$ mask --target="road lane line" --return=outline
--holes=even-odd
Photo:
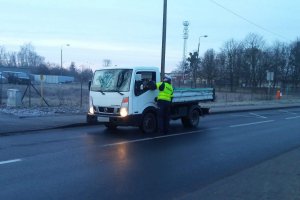
[[[14,160],[0,161],[0,165],[8,164],[22,161],[22,159],[14,159]]]
[[[235,117],[241,117],[250,118],[252,116],[247,115],[249,114],[245,115],[233,114],[229,115]]]
[[[284,113],[296,115],[297,113],[292,112],[284,110],[278,110],[279,112],[283,112]]]
[[[231,128],[240,127],[254,125],[266,123],[274,122],[274,120],[269,120],[267,121],[263,121],[250,123],[240,124],[228,126]]]
[[[127,144],[140,142],[147,141],[155,140],[165,138],[178,136],[190,134],[203,132],[208,130],[212,130],[221,129],[219,128],[209,128],[211,129],[199,130],[193,131],[180,133],[174,134],[164,135],[153,137],[144,138],[140,139],[126,141],[114,143],[106,144],[100,146],[102,147],[109,147],[121,145]]]
[[[296,117],[292,117],[284,118],[287,120],[300,118],[300,116],[294,116]]]
[[[253,113],[248,113],[251,115],[253,115],[259,118],[261,118],[266,119],[267,117]]]

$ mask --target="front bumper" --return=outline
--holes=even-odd
[[[108,123],[119,126],[138,126],[142,123],[141,122],[142,115],[138,114],[139,115],[129,115],[125,117],[117,116],[113,115],[109,115],[97,114],[98,113],[92,114],[88,113],[87,115],[93,118],[93,117],[97,118],[97,121],[101,123]]]

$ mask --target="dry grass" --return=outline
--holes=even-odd
[[[34,85],[29,88],[27,85],[22,85],[2,84],[2,105],[6,105],[7,99],[7,93],[8,89],[17,89],[20,91],[23,98],[22,102],[24,107],[35,106],[46,106],[46,103],[44,102],[39,94],[43,94],[45,101],[52,107],[62,106],[87,107],[88,103],[88,84],[83,82],[82,89],[82,98],[81,95],[81,83],[72,83],[70,84],[44,84],[42,88],[41,85]]]

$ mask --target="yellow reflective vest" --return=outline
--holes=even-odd
[[[159,92],[157,99],[158,100],[170,101],[171,102],[173,95],[173,89],[172,85],[166,82],[160,82],[156,84],[156,88],[160,91]]]

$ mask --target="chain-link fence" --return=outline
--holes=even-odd
[[[9,91],[13,90],[15,91],[19,91],[20,96],[21,100],[21,105],[19,106],[26,107],[39,107],[37,106],[44,107],[44,106],[55,107],[64,106],[78,108],[87,108],[88,104],[88,83],[77,83],[55,84],[35,84],[23,85],[3,83],[0,82],[0,106],[6,106],[8,102],[9,96]]]
[[[86,109],[87,111],[89,98],[88,95],[88,83],[77,83],[55,84],[38,84],[22,85],[3,83],[0,82],[0,104],[3,108],[7,106],[8,92],[11,89],[18,90],[21,97],[21,107],[71,107],[75,109]],[[215,87],[216,97],[216,102],[245,102],[281,99],[286,100],[300,100],[300,88],[291,88],[287,87],[282,89],[276,88],[236,88],[233,90],[227,87]],[[173,82],[174,87],[189,88],[192,86],[188,83],[179,85]]]

